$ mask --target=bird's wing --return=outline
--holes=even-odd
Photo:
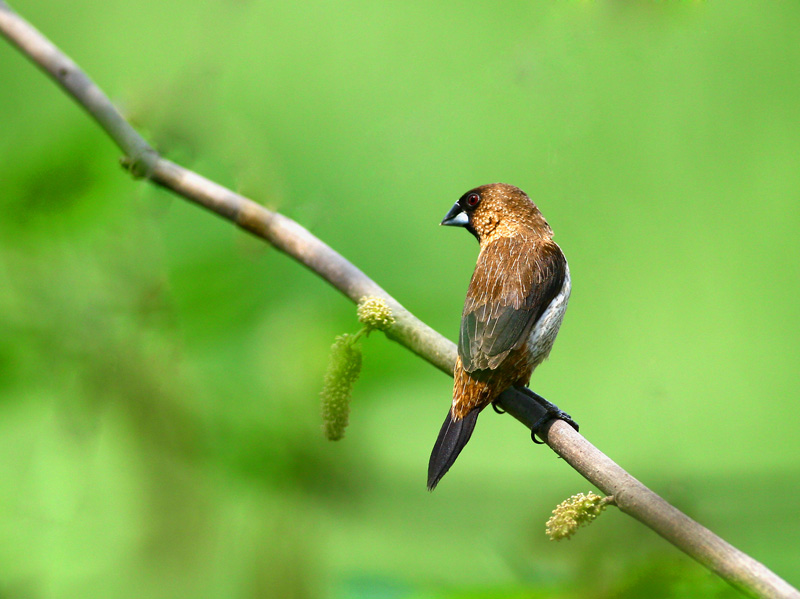
[[[521,347],[526,340],[533,325],[562,288],[566,271],[566,259],[558,246],[550,240],[532,239],[519,235],[497,239],[482,249],[468,290],[460,329],[458,349],[465,369],[469,372],[497,368],[512,350]]]

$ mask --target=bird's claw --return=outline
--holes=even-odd
[[[500,405],[515,406],[511,413],[527,424],[536,418],[531,428],[531,438],[537,444],[543,444],[535,437],[550,420],[563,420],[577,431],[579,430],[578,424],[565,412],[544,398],[534,392],[527,386],[519,385],[507,390],[512,394],[506,399],[512,402],[508,404],[504,404],[502,397],[498,398]],[[525,395],[533,403],[513,397],[520,394]],[[499,413],[505,413],[493,402],[492,407]],[[520,406],[527,406],[520,411],[524,416],[518,416],[517,412]]]
[[[559,409],[554,410],[556,411],[549,411],[531,427],[531,435],[532,441],[536,444],[545,444],[545,442],[537,440],[536,435],[546,423],[552,420],[563,420],[577,431],[579,430],[578,424],[566,413]]]
[[[533,442],[537,444],[544,444],[544,441],[537,440],[536,435],[546,423],[552,420],[563,420],[577,431],[579,431],[579,426],[568,414],[543,398],[537,397],[536,401],[546,409],[546,413],[531,427],[531,437]]]
[[[501,414],[501,415],[506,413],[506,411],[502,409],[498,406],[496,402],[492,402],[491,405],[493,409],[497,414]]]

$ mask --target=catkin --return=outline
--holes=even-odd
[[[353,386],[360,373],[362,364],[362,355],[360,347],[352,342],[352,335],[345,334],[337,337],[335,342],[332,346],[327,370],[325,374],[321,393],[323,428],[323,432],[327,439],[333,441],[342,439],[349,421],[350,401]]]

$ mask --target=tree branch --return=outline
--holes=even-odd
[[[72,96],[106,132],[125,154],[122,162],[137,176],[145,177],[228,220],[279,249],[307,267],[355,302],[366,296],[384,297],[392,309],[396,323],[386,335],[452,377],[456,354],[455,345],[418,319],[354,265],[297,223],[162,157],[133,129],[98,86],[71,60],[5,3],[0,0],[0,32],[24,54]],[[607,457],[565,422],[558,420],[549,423],[541,434],[548,445],[589,481],[614,498],[620,509],[638,520],[738,588],[756,597],[800,599],[800,593],[764,566],[740,551],[663,500]],[[506,392],[501,398],[502,407],[529,428],[540,418],[540,407],[524,393]]]

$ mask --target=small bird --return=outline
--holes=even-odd
[[[568,264],[559,246],[552,239],[554,233],[537,207],[521,189],[507,184],[497,183],[477,187],[464,194],[446,215],[441,225],[464,227],[478,239],[480,250],[467,293],[460,326],[452,405],[442,426],[429,461],[428,489],[432,491],[452,465],[470,438],[480,412],[510,386],[527,386],[533,371],[549,354],[566,310],[571,288]],[[564,415],[556,409],[555,418]]]

